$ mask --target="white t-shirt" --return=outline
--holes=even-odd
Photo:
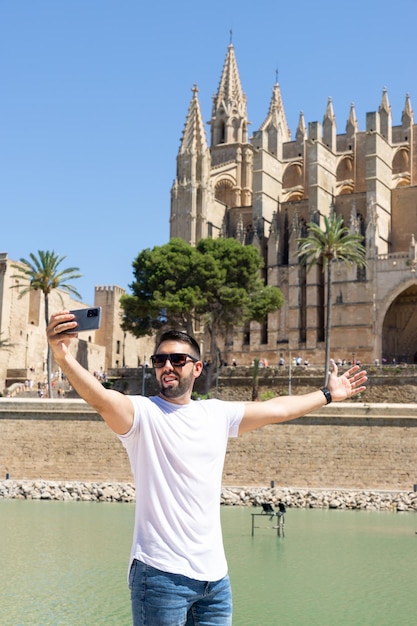
[[[179,405],[166,401],[159,397],[129,396],[134,406],[134,421],[129,433],[118,436],[127,450],[135,482],[136,494],[135,524],[131,557],[131,561],[135,558],[162,571],[180,574],[197,580],[212,581],[221,579],[227,572],[220,522],[220,499],[222,475],[228,437],[236,437],[244,411],[244,402],[224,402],[216,399],[193,401],[186,405]]]

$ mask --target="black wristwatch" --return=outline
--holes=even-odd
[[[330,404],[332,401],[332,397],[330,392],[328,388],[326,387],[322,387],[321,390],[324,395],[326,399],[326,405]]]

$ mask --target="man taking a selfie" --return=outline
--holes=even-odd
[[[77,362],[67,348],[77,333],[73,313],[60,312],[53,315],[47,328],[47,337],[55,360],[79,395],[98,412],[120,439],[128,452],[136,489],[136,507],[134,533],[129,569],[129,581],[134,626],[230,626],[232,622],[232,601],[220,523],[220,500],[222,473],[228,438],[235,437],[268,424],[286,422],[300,417],[333,401],[342,401],[365,390],[366,374],[356,364],[339,377],[334,363],[327,388],[297,396],[281,396],[262,402],[232,402],[215,399],[193,401],[191,396],[195,380],[201,375],[203,368],[199,347],[195,339],[181,331],[171,330],[162,334],[151,359],[160,393],[155,397],[129,396],[103,387],[100,382]]]

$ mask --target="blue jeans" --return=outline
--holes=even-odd
[[[164,572],[147,565],[135,559],[132,564],[129,575],[129,586],[131,593],[132,613],[134,626],[232,626],[232,602],[230,582],[228,575],[219,581],[211,582],[198,581],[181,575]]]

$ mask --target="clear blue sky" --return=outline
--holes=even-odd
[[[84,277],[75,283],[85,302],[92,303],[95,285],[118,285],[127,289],[133,278],[131,263],[141,250],[169,241],[170,189],[175,175],[177,154],[194,83],[198,84],[203,120],[210,120],[212,95],[216,93],[231,32],[252,130],[258,129],[266,116],[277,71],[288,122],[294,137],[300,111],[304,111],[306,122],[322,121],[329,95],[333,100],[339,134],[344,132],[351,102],[355,104],[360,129],[364,130],[366,111],[377,111],[386,85],[395,124],[400,124],[406,93],[417,108],[417,73],[416,0],[405,0],[399,5],[387,0],[367,0],[338,3],[333,0],[246,3],[239,0],[212,0],[209,4],[188,0],[149,2],[138,0],[0,0],[0,250],[16,260],[42,248],[66,256],[63,267],[78,266]]]

